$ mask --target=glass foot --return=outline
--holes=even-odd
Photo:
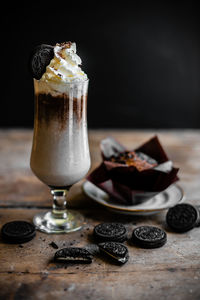
[[[77,212],[71,212],[67,210],[67,217],[65,218],[56,218],[54,214],[51,212],[43,212],[38,214],[34,216],[33,221],[34,224],[38,230],[47,233],[51,234],[53,233],[57,234],[62,233],[67,233],[76,231],[81,229],[83,224],[83,216]]]

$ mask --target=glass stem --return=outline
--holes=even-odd
[[[67,219],[67,202],[66,197],[68,190],[57,189],[53,189],[52,188],[51,193],[53,196],[53,205],[52,216],[57,219]]]

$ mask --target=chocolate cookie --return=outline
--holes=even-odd
[[[189,204],[183,203],[185,204],[179,204],[169,209],[166,216],[166,221],[169,227],[173,230],[177,232],[183,233],[188,231],[195,227],[198,217],[198,213],[197,209],[193,206]]]
[[[32,75],[35,79],[39,80],[45,72],[46,70],[46,68],[49,64],[51,60],[54,56],[54,47],[50,45],[43,44],[36,47],[35,48],[32,52],[29,61],[29,68]]]
[[[64,262],[83,263],[91,263],[93,258],[93,255],[87,250],[83,248],[73,247],[67,247],[69,248],[64,248],[57,251],[56,252],[54,258],[55,261]]]
[[[132,236],[132,242],[137,245],[143,248],[155,248],[163,246],[166,243],[167,239],[167,234],[161,229],[157,227],[151,226],[141,226],[134,229]]]
[[[19,243],[19,244],[27,242],[31,240],[32,240],[36,233],[34,225],[28,222],[24,221],[14,221],[4,224],[1,230],[1,233],[3,240],[9,243]]]
[[[112,241],[119,242],[124,242],[127,238],[127,231],[124,225],[119,223],[103,223],[96,225],[94,228],[93,234],[95,239],[100,242]]]
[[[128,250],[126,246],[123,244],[115,242],[106,242],[98,244],[100,251],[100,252],[104,254],[113,260],[119,263],[123,264],[127,262],[129,258]]]

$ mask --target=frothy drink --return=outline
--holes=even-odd
[[[47,67],[45,72],[39,80],[34,79],[35,99],[35,108],[34,131],[33,143],[31,157],[31,169],[39,179],[49,186],[56,188],[70,186],[84,177],[90,168],[90,157],[88,143],[86,114],[88,81],[87,76],[79,66],[81,62],[80,58],[76,53],[76,44],[68,43],[56,44],[53,50],[53,57]]]

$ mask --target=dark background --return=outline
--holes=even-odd
[[[77,52],[83,60],[82,69],[88,74],[90,81],[88,100],[88,123],[90,128],[103,128],[107,127],[128,128],[200,128],[200,32],[198,24],[199,14],[195,1],[179,2],[174,1],[171,5],[166,1],[159,4],[151,2],[137,1],[130,2],[123,1],[104,4],[103,2],[81,2],[45,1],[30,3],[26,1],[13,4],[7,4],[1,12],[1,41],[2,45],[1,68],[3,77],[0,125],[2,127],[32,127],[34,106],[32,79],[27,69],[27,63],[30,51],[35,46],[42,43],[54,44],[60,42],[71,40],[77,42]]]

